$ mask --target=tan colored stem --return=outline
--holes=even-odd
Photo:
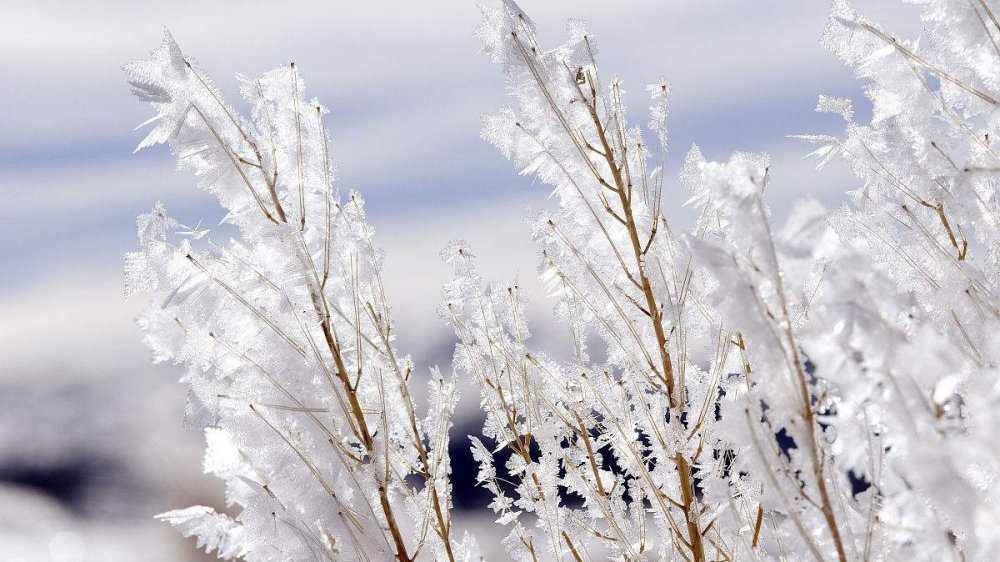
[[[596,101],[592,101],[588,106],[602,146],[605,160],[611,171],[614,182],[613,189],[618,195],[634,255],[639,281],[653,326],[662,366],[662,377],[666,385],[669,404],[673,415],[679,417],[680,402],[676,396],[673,368],[671,358],[667,348],[667,340],[662,321],[662,311],[653,293],[650,281],[645,269],[643,256],[644,250],[633,215],[629,193],[623,177],[621,168],[614,159],[614,154],[596,109]],[[682,502],[682,510],[685,520],[688,537],[688,544],[696,562],[703,562],[707,560],[698,520],[692,474],[690,464],[679,451],[675,456],[675,460],[681,484]]]
[[[628,232],[635,259],[639,284],[646,302],[646,309],[651,320],[661,361],[662,372],[660,375],[666,385],[669,404],[673,415],[679,417],[679,411],[682,407],[676,393],[672,362],[667,346],[667,340],[662,321],[662,310],[654,295],[650,281],[646,272],[644,257],[645,249],[638,232],[631,205],[629,191],[622,175],[622,170],[614,158],[614,154],[596,109],[596,101],[591,101],[588,107],[596,127],[603,151],[603,156],[610,169],[614,183],[613,189],[618,195],[627,232]],[[679,451],[675,456],[675,460],[681,485],[682,503],[681,509],[685,520],[688,537],[687,543],[692,552],[695,562],[703,562],[707,560],[698,519],[691,466]]]
[[[350,382],[339,346],[334,338],[328,316],[321,323],[321,325],[325,340],[336,365],[336,375],[344,387],[352,413],[357,423],[359,437],[370,456],[374,451],[374,442],[358,398],[356,389]],[[381,507],[397,551],[396,558],[401,562],[411,562],[412,559],[407,552],[406,545],[396,520],[394,512],[388,498],[388,490],[384,482],[379,482],[378,487]]]

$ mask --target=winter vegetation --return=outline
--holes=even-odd
[[[518,283],[490,284],[477,274],[473,248],[456,240],[441,252],[455,276],[443,285],[440,315],[457,336],[453,365],[443,371],[417,366],[396,347],[392,310],[382,283],[383,260],[359,194],[336,190],[322,104],[306,97],[304,83],[294,63],[241,83],[250,115],[240,115],[170,36],[147,58],[125,66],[134,92],[156,111],[140,149],[163,142],[220,202],[235,236],[220,242],[170,217],[160,204],[139,218],[140,250],[126,256],[127,292],[155,295],[140,324],[156,360],[183,364],[190,391],[186,423],[205,429],[205,471],[223,479],[233,516],[200,505],[158,515],[223,560],[479,560],[476,538],[453,523],[452,478],[449,458],[452,424],[459,381],[475,381],[485,422],[479,435],[468,436],[507,554],[513,560],[726,560],[991,560],[1000,546],[1000,383],[1000,235],[998,217],[1000,66],[1000,10],[985,0],[920,0],[927,31],[919,40],[900,38],[836,0],[822,42],[867,82],[871,122],[856,122],[850,100],[820,96],[817,110],[844,118],[843,137],[801,134],[821,166],[834,159],[849,160],[861,186],[835,211],[803,200],[784,224],[774,224],[767,203],[768,156],[737,152],[726,162],[711,162],[691,147],[679,181],[663,176],[670,85],[664,79],[649,86],[649,124],[643,129],[628,120],[622,81],[598,70],[596,43],[581,21],[570,21],[567,42],[551,50],[538,44],[532,22],[512,1],[486,9],[478,32],[487,55],[502,68],[513,105],[484,118],[483,137],[553,194],[554,205],[531,219],[542,281],[574,345],[571,359],[557,359],[533,347]],[[684,208],[665,208],[663,193],[686,188],[691,196]],[[680,233],[672,222],[685,213],[696,216],[694,228]]]

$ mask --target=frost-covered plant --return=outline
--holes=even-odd
[[[906,559],[987,558],[1000,538],[997,499],[989,486],[1000,473],[989,429],[997,415],[997,378],[986,350],[997,334],[994,284],[996,157],[990,148],[1000,28],[986,3],[926,1],[931,49],[900,43],[837,3],[823,42],[850,62],[859,62],[876,110],[872,126],[849,125],[847,141],[815,137],[825,158],[839,151],[852,158],[866,186],[853,207],[829,215],[815,202],[801,203],[783,227],[774,229],[762,194],[769,174],[766,155],[737,154],[726,164],[705,162],[696,147],[689,154],[681,177],[699,217],[695,230],[679,237],[672,233],[661,204],[662,174],[641,132],[627,124],[620,81],[601,82],[592,38],[574,21],[566,44],[549,52],[538,47],[531,21],[512,3],[490,13],[481,31],[489,53],[503,66],[515,106],[486,119],[484,135],[521,169],[552,187],[561,207],[536,218],[533,232],[542,249],[542,272],[575,339],[575,359],[559,363],[528,347],[523,309],[516,286],[484,286],[463,251],[450,254],[458,276],[448,288],[447,312],[460,339],[455,366],[480,380],[489,446],[475,443],[483,480],[495,495],[494,508],[511,527],[507,547],[527,560],[542,550],[577,559],[593,557],[705,560],[770,558],[836,560],[883,558],[906,552]],[[665,151],[666,83],[652,84],[651,137]],[[849,101],[821,97],[819,109],[852,117]],[[515,451],[503,468],[516,485],[502,486],[494,456],[503,448]],[[586,351],[599,340],[597,361]]]
[[[256,560],[476,558],[475,542],[452,531],[448,445],[457,376],[477,381],[486,425],[471,441],[481,484],[491,492],[509,556],[522,560],[988,560],[1000,546],[999,438],[1000,264],[996,190],[1000,161],[993,138],[1000,87],[1000,18],[985,0],[923,0],[928,33],[922,42],[901,41],[836,1],[823,42],[866,79],[874,110],[871,124],[855,123],[850,101],[821,96],[818,111],[839,113],[848,124],[845,139],[803,134],[823,160],[847,157],[865,185],[837,212],[806,200],[777,228],[763,197],[770,170],[767,155],[737,153],[726,163],[707,162],[695,146],[680,175],[698,221],[690,233],[675,233],[663,205],[668,83],[652,84],[649,132],[628,124],[622,82],[599,75],[594,40],[579,21],[570,22],[568,42],[551,51],[538,46],[533,24],[512,1],[487,11],[479,32],[487,52],[503,69],[514,105],[486,118],[482,134],[519,168],[552,188],[558,205],[533,220],[543,279],[574,344],[571,359],[557,360],[530,346],[523,296],[517,284],[488,284],[478,275],[467,243],[454,241],[441,254],[456,272],[445,288],[441,314],[457,334],[453,379],[432,373],[427,417],[420,419],[410,389],[415,367],[397,354],[379,272],[381,261],[356,193],[342,200],[333,189],[321,106],[302,97],[303,85],[292,65],[243,84],[253,119],[239,117],[169,38],[149,59],[128,66],[136,92],[157,109],[156,128],[141,146],[165,141],[221,201],[240,236],[223,248],[167,216],[160,205],[139,220],[143,250],[128,256],[129,291],[152,290],[158,296],[142,323],[158,359],[185,363],[192,392],[188,416],[207,431],[206,470],[227,480],[227,499],[242,510],[235,519],[200,506],[161,516],[223,557]]]
[[[787,296],[795,290],[784,277],[760,192],[767,180],[767,158],[740,154],[727,165],[705,163],[696,148],[690,153],[683,177],[702,218],[693,234],[675,237],[662,210],[663,175],[651,156],[665,152],[668,85],[662,82],[647,87],[653,98],[651,131],[659,146],[648,147],[639,129],[628,125],[620,80],[603,81],[597,70],[594,41],[579,22],[571,23],[568,43],[545,53],[537,45],[531,21],[512,3],[490,13],[481,31],[488,52],[503,66],[516,106],[486,119],[484,134],[521,169],[553,187],[560,209],[538,216],[533,231],[543,251],[543,276],[558,299],[557,312],[573,331],[575,359],[559,363],[525,346],[524,310],[516,287],[484,287],[461,250],[451,255],[459,277],[447,288],[446,309],[460,339],[455,366],[480,380],[487,421],[483,433],[496,447],[475,444],[483,468],[480,475],[496,496],[493,506],[512,527],[507,547],[520,558],[532,560],[541,552],[566,553],[576,559],[604,556],[629,560],[645,558],[700,560],[749,557],[776,536],[795,535],[786,529],[763,532],[765,476],[794,479],[796,497],[813,488],[822,508],[804,511],[790,501],[772,506],[796,524],[820,551],[842,543],[833,515],[810,380],[793,329],[797,309]],[[788,462],[771,454],[778,431],[789,432],[804,453]],[[515,450],[505,468],[517,484],[512,491],[499,484],[492,454],[503,447]],[[587,350],[596,335],[603,359],[592,359]],[[530,514],[534,525],[524,525],[522,514]],[[812,279],[808,262],[800,276]],[[579,506],[564,500],[576,495]]]
[[[200,187],[218,198],[238,236],[223,245],[208,240],[206,232],[180,224],[159,205],[139,219],[141,250],[127,256],[127,292],[154,291],[153,304],[140,321],[156,360],[182,363],[191,390],[187,413],[190,423],[209,428],[204,470],[226,480],[226,500],[242,510],[236,520],[200,506],[160,516],[227,558],[242,557],[248,560],[387,559],[411,560],[423,551],[443,560],[457,557],[451,530],[448,443],[451,414],[457,399],[454,382],[436,373],[429,379],[429,417],[421,418],[410,391],[413,363],[394,349],[393,322],[381,283],[382,251],[374,247],[361,196],[352,192],[344,199],[335,191],[321,104],[304,98],[304,84],[294,63],[242,83],[242,94],[252,110],[250,119],[238,114],[191,59],[184,56],[170,36],[148,58],[125,65],[135,94],[154,107],[153,129],[139,147],[167,142],[181,165],[200,176]]]
[[[1000,358],[1000,237],[998,222],[1000,156],[995,138],[1000,124],[1000,12],[993,2],[922,0],[923,18],[929,27],[921,41],[899,40],[884,28],[861,17],[843,2],[836,2],[823,42],[865,79],[874,114],[869,124],[854,123],[849,102],[821,97],[818,110],[839,112],[848,123],[846,139],[809,138],[820,145],[817,155],[847,157],[864,185],[829,219],[842,242],[876,265],[867,275],[861,265],[829,277],[818,313],[831,316],[825,323],[836,335],[810,349],[819,377],[836,391],[831,458],[837,472],[851,471],[871,483],[867,551],[895,553],[912,560],[992,560],[1000,547],[1000,440],[996,431],[1000,417],[1000,387],[996,371]]]

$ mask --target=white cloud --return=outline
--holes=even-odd
[[[77,263],[71,263],[58,272],[50,270],[34,282],[3,293],[0,299],[0,384],[41,385],[56,383],[64,379],[92,379],[146,366],[150,360],[131,321],[141,308],[139,301],[124,302],[121,274],[89,270]]]
[[[178,204],[210,200],[207,195],[201,195],[194,189],[195,177],[189,173],[175,174],[173,162],[162,154],[154,157],[151,153],[139,156],[93,162],[85,161],[69,166],[42,166],[37,168],[0,170],[0,185],[4,186],[5,212],[11,216],[34,221],[54,221],[91,214],[126,211],[133,212],[137,209],[150,208],[157,199],[167,199]]]
[[[294,58],[304,70],[313,90],[332,105],[365,106],[369,113],[380,113],[380,105],[396,106],[413,115],[432,98],[459,87],[478,89],[479,95],[502,101],[501,80],[479,51],[472,31],[480,16],[472,1],[450,0],[427,3],[381,0],[362,3],[292,2],[264,6],[230,1],[149,3],[93,2],[23,2],[5,11],[5,33],[0,36],[0,66],[10,78],[1,96],[6,107],[0,145],[5,150],[41,149],[52,144],[85,146],[93,139],[104,143],[127,137],[128,126],[142,121],[146,110],[130,100],[119,67],[126,59],[140,56],[159,41],[161,27],[169,27],[189,55],[199,59],[227,91],[235,93],[234,71],[256,74]],[[638,86],[665,74],[704,108],[740,103],[740,91],[770,96],[791,90],[813,95],[812,86],[849,76],[816,42],[825,22],[825,2],[769,2],[725,0],[708,4],[638,2],[613,5],[600,1],[560,2],[522,2],[552,45],[561,38],[565,17],[586,17],[599,40],[606,66]],[[901,12],[895,2],[868,0],[857,3],[870,12],[896,16]]]

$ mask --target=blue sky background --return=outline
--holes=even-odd
[[[119,65],[158,45],[163,27],[169,28],[185,52],[199,61],[238,108],[236,71],[254,76],[293,59],[301,68],[310,93],[332,109],[328,119],[342,190],[357,188],[368,198],[370,217],[387,252],[387,285],[397,314],[401,347],[423,361],[446,362],[450,336],[435,316],[439,287],[449,274],[436,254],[451,237],[470,240],[486,276],[502,280],[516,274],[535,296],[533,312],[540,340],[558,339],[535,281],[535,254],[522,219],[528,206],[545,205],[546,191],[521,176],[478,136],[480,115],[507,104],[499,71],[481,53],[473,31],[481,15],[473,2],[450,0],[423,3],[386,0],[363,2],[93,2],[24,2],[3,6],[0,30],[0,269],[0,402],[13,404],[0,419],[0,482],[13,466],[44,467],[58,460],[72,463],[83,453],[69,445],[65,424],[82,420],[73,441],[99,441],[103,454],[129,464],[137,449],[146,460],[129,470],[141,474],[136,489],[156,485],[150,509],[174,508],[213,488],[197,480],[199,437],[178,432],[184,397],[171,368],[152,367],[131,319],[144,303],[122,299],[121,255],[134,247],[135,216],[159,200],[189,224],[215,225],[220,215],[210,198],[194,190],[191,175],[177,172],[165,148],[131,154],[143,134],[133,130],[151,111],[131,97]],[[786,134],[842,132],[839,117],[813,113],[818,93],[852,97],[861,119],[868,113],[861,89],[849,70],[818,44],[829,4],[820,0],[522,1],[522,6],[537,22],[543,43],[553,46],[562,40],[566,17],[584,18],[598,39],[602,75],[623,77],[634,122],[646,123],[644,86],[663,76],[672,82],[667,178],[675,178],[689,145],[697,142],[710,159],[726,159],[733,150],[768,151],[772,156],[771,202],[780,220],[795,199],[812,196],[832,206],[858,184],[844,165],[833,165],[819,174],[800,158],[810,149]],[[93,519],[134,529],[135,540],[167,540],[156,524],[146,532],[147,510],[89,513],[53,504],[51,530],[3,534],[4,498],[19,492],[0,483],[0,541],[19,541],[24,559],[41,559],[30,548],[42,536],[70,528],[91,552],[112,552]],[[905,36],[919,32],[914,8],[891,0],[856,0],[858,10]],[[668,192],[670,218],[685,224],[684,195],[675,184]],[[158,463],[189,464],[153,478],[146,473]],[[77,416],[49,416],[54,407]],[[154,448],[150,434],[164,438]]]

